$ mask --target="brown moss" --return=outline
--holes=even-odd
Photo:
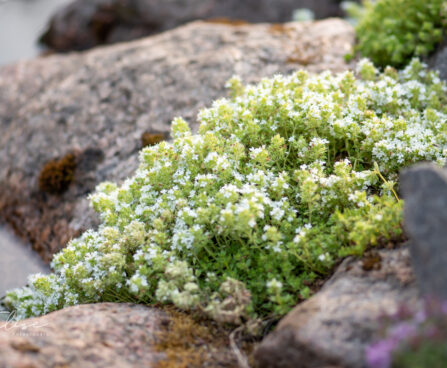
[[[297,55],[293,56],[289,56],[286,61],[287,63],[292,64],[299,64],[305,66],[306,66],[312,63],[313,59],[314,58],[304,55],[306,56],[300,56]]]
[[[274,23],[276,24],[272,24],[269,28],[269,31],[274,34],[287,34],[291,29],[287,25],[280,23]]]
[[[142,147],[151,146],[152,146],[161,142],[165,139],[164,135],[160,133],[155,133],[145,132],[141,135],[141,139]]]
[[[239,26],[246,25],[250,24],[250,23],[244,20],[236,19],[232,19],[224,17],[215,17],[217,18],[213,18],[205,20],[205,22],[215,24],[223,24],[231,26]]]
[[[362,266],[363,270],[367,271],[378,270],[381,268],[381,264],[382,258],[378,252],[371,251],[366,253],[365,253],[364,257],[362,261]]]
[[[236,358],[230,347],[229,338],[231,330],[221,327],[213,322],[199,317],[182,312],[172,307],[167,307],[166,311],[169,317],[166,328],[157,334],[157,341],[156,350],[166,354],[166,358],[157,363],[156,368],[191,368],[238,367]],[[246,343],[242,346],[246,352],[251,351],[254,343]]]
[[[70,153],[59,159],[52,160],[46,163],[41,170],[38,181],[40,191],[55,194],[60,194],[66,191],[74,179],[74,175],[76,167],[76,156],[72,153]]]

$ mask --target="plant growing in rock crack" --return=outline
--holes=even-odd
[[[21,318],[39,315],[68,306],[86,302],[117,301],[128,298],[143,303],[172,303],[184,310],[198,309],[219,322],[239,324],[249,319],[284,315],[301,298],[310,296],[309,283],[328,274],[339,257],[361,254],[366,248],[400,236],[402,202],[397,199],[395,186],[399,169],[416,161],[429,160],[444,164],[447,155],[446,116],[446,86],[434,72],[428,72],[417,59],[401,72],[388,68],[381,74],[367,59],[358,64],[358,78],[352,73],[310,75],[303,71],[287,76],[278,76],[244,87],[236,77],[227,84],[232,90],[232,99],[221,99],[199,113],[201,124],[198,134],[192,135],[185,120],[175,119],[172,126],[174,140],[143,149],[140,154],[140,165],[134,176],[119,186],[109,182],[100,184],[91,198],[92,205],[100,214],[103,225],[71,241],[51,262],[55,274],[31,276],[28,287],[9,292],[6,300]]]
[[[381,66],[392,65],[398,67],[405,65],[415,56],[422,57],[433,51],[443,38],[447,24],[447,3],[442,0],[378,0],[376,1],[364,1],[365,9],[359,16],[360,20],[356,28],[358,43],[356,48],[364,57],[368,57],[376,64]]]

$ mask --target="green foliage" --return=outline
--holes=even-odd
[[[342,1],[340,5],[343,10],[346,14],[346,18],[345,19],[353,25],[355,26],[363,17],[365,12],[365,8],[362,4],[355,1]]]
[[[358,43],[356,50],[360,52],[362,56],[370,58],[376,64],[383,67],[390,65],[400,67],[405,65],[415,56],[422,57],[433,51],[438,43],[442,40],[446,26],[446,20],[447,10],[445,1],[441,0],[378,0],[376,1],[365,1],[365,9],[356,28]]]
[[[19,318],[47,313],[65,306],[94,301],[119,300],[129,296],[142,303],[173,303],[184,310],[199,309],[218,321],[238,324],[249,318],[284,315],[301,298],[310,297],[310,282],[329,273],[340,256],[361,254],[366,248],[400,235],[402,202],[396,199],[396,183],[399,168],[421,160],[429,160],[443,164],[447,155],[445,86],[434,73],[428,73],[417,60],[401,73],[389,68],[381,75],[369,61],[361,61],[357,79],[351,71],[334,76],[327,72],[314,76],[301,71],[287,77],[277,76],[246,87],[236,78],[231,80],[232,98],[219,100],[199,114],[201,125],[198,134],[192,135],[185,120],[178,118],[172,124],[173,142],[144,148],[140,154],[140,166],[134,176],[120,186],[104,182],[91,197],[92,206],[101,214],[102,224],[97,231],[89,230],[53,258],[54,275],[48,276],[33,276],[28,287],[8,293],[8,304],[17,310]]]
[[[395,368],[445,368],[447,360],[447,342],[442,340],[440,341],[428,341],[420,342],[416,349],[407,349],[406,351],[397,353],[394,359],[392,367]]]

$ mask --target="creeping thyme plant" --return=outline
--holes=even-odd
[[[31,276],[29,286],[8,293],[7,300],[20,318],[39,315],[68,306],[88,302],[133,300],[143,303],[172,303],[185,310],[200,310],[219,322],[239,324],[245,320],[283,315],[300,299],[311,295],[310,285],[315,279],[326,276],[340,257],[361,254],[366,248],[400,236],[402,201],[398,200],[395,186],[400,168],[420,160],[429,160],[444,164],[447,155],[446,94],[447,88],[435,73],[427,71],[419,61],[414,61],[401,73],[389,67],[382,74],[366,59],[358,64],[358,79],[352,71],[333,76],[329,71],[316,76],[300,71],[290,76],[278,76],[244,87],[236,77],[229,81],[232,99],[221,99],[199,113],[200,126],[198,134],[192,135],[185,120],[177,117],[172,124],[173,142],[144,148],[140,154],[140,165],[134,176],[119,186],[109,182],[101,184],[91,199],[92,206],[100,213],[102,224],[97,231],[86,231],[80,238],[72,240],[51,262],[55,274]]]
[[[382,66],[391,65],[400,67],[406,64],[415,56],[421,57],[427,55],[435,49],[436,45],[440,43],[447,28],[447,3],[443,0],[364,0],[365,10],[360,15],[360,21],[356,28],[358,43],[356,49],[365,57],[369,58],[378,65]]]

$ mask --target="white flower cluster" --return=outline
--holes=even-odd
[[[307,283],[331,268],[342,247],[361,247],[381,236],[386,237],[399,227],[399,209],[390,198],[393,180],[401,167],[420,160],[429,160],[444,164],[447,152],[445,96],[447,88],[434,73],[427,72],[417,60],[400,73],[389,68],[381,75],[369,61],[361,61],[358,68],[359,80],[350,71],[334,76],[327,72],[313,76],[301,71],[289,76],[278,76],[244,88],[237,78],[229,82],[233,89],[233,100],[217,100],[211,108],[200,111],[200,134],[192,135],[186,122],[179,118],[174,120],[172,130],[174,141],[143,149],[140,155],[140,166],[135,175],[119,187],[112,183],[102,183],[91,197],[92,206],[100,213],[103,222],[97,231],[88,231],[55,256],[52,265],[56,274],[30,279],[30,287],[8,293],[8,301],[22,317],[41,314],[69,305],[88,301],[121,300],[127,295],[145,302],[171,302],[184,309],[200,306],[216,319],[226,320],[215,311],[222,311],[215,296],[230,279],[245,284],[237,287],[240,303],[254,314],[283,313],[295,303],[297,292],[308,293]],[[243,313],[239,310],[230,320],[239,320]],[[250,306],[247,300],[249,294],[253,298]]]

